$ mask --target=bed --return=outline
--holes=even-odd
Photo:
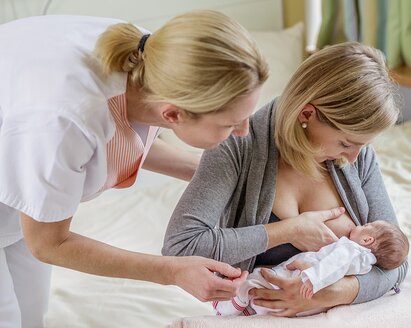
[[[172,328],[217,327],[362,327],[385,328],[389,325],[397,327],[411,327],[411,275],[407,275],[400,294],[389,293],[382,298],[369,303],[346,307],[342,306],[312,317],[294,319],[263,317],[215,317],[211,304],[200,302],[177,286],[163,286],[145,282],[94,276],[57,267],[53,267],[49,310],[46,317],[46,328],[79,328],[132,327],[145,328],[168,327]],[[21,17],[42,14],[76,14],[117,17],[154,30],[170,17],[187,10],[203,8],[220,10],[237,19],[251,32],[270,64],[270,77],[265,86],[258,107],[280,93],[289,78],[303,59],[304,29],[301,23],[283,30],[282,0],[208,0],[200,1],[178,0],[148,1],[127,0],[109,1],[88,0],[86,5],[82,0],[37,0],[2,0],[0,4],[0,21],[4,22]],[[82,204],[73,220],[72,230],[115,246],[135,251],[159,255],[168,220],[175,205],[187,184],[178,180],[144,171],[139,174],[136,185],[128,189],[110,191],[91,201]],[[409,200],[411,196],[411,122],[406,122],[384,133],[374,143],[380,162],[385,181],[403,229],[411,239],[411,224]],[[199,152],[199,150],[185,146],[170,133],[164,133],[160,136],[165,140],[189,151]]]

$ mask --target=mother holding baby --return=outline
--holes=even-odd
[[[378,219],[397,224],[396,216],[384,186],[374,150],[368,145],[378,134],[396,123],[399,113],[396,103],[396,88],[390,77],[382,53],[376,49],[356,43],[344,43],[326,48],[308,58],[300,67],[291,79],[282,95],[257,112],[250,121],[250,133],[244,137],[233,135],[216,149],[205,151],[199,167],[173,213],[166,234],[163,251],[164,255],[199,255],[225,262],[251,272],[255,266],[276,265],[301,251],[316,250],[338,238],[348,235],[352,228]],[[396,270],[382,270],[375,267],[366,275],[345,277],[308,300],[300,296],[301,281],[276,277],[265,273],[264,279],[278,286],[279,290],[257,289],[252,291],[256,305],[283,310],[274,314],[280,316],[293,316],[300,312],[343,304],[360,303],[378,298],[404,280],[409,265],[406,261]],[[329,220],[324,211],[324,219],[312,211],[324,210],[341,207],[338,218]]]

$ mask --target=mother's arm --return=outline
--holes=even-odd
[[[358,173],[362,182],[362,188],[366,197],[369,209],[367,222],[372,222],[376,220],[383,220],[398,225],[395,213],[383,182],[379,167],[374,150],[370,147],[366,147],[361,153],[358,160]],[[375,266],[368,274],[356,276],[359,283],[359,291],[353,303],[360,303],[372,300],[380,297],[393,288],[396,284],[400,284],[404,279],[407,273],[408,267],[408,263],[406,260],[400,267],[392,270],[384,270]]]
[[[239,178],[242,166],[243,139],[231,137],[216,149],[204,151],[199,167],[178,203],[172,215],[165,236],[164,245],[162,251],[163,255],[178,255],[182,256],[197,255],[206,257],[232,264],[239,263],[265,251],[268,243],[266,230],[263,225],[257,225],[239,228],[226,227],[219,222],[230,202],[236,188],[240,188],[239,183]]]

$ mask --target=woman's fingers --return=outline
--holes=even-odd
[[[263,277],[265,279],[270,283],[277,286],[280,289],[276,291],[283,290],[284,290],[297,283],[300,283],[301,281],[300,277],[290,278],[284,278],[274,274],[272,271],[265,269],[267,268],[262,268],[261,270],[261,274]]]
[[[226,291],[222,291],[216,290],[218,291],[215,291],[211,298],[210,297],[209,301],[223,301],[230,300],[233,296],[232,294]]]
[[[324,222],[329,220],[338,218],[339,217],[345,212],[345,208],[343,207],[339,207],[335,208],[328,210],[314,212],[312,213],[317,213],[319,218]]]
[[[232,266],[226,263],[220,262],[213,260],[209,259],[211,260],[208,260],[207,267],[210,271],[219,273],[224,276],[231,279],[235,279],[240,277],[242,273],[241,269],[232,267]]]
[[[317,250],[326,245],[338,240],[337,236],[335,234],[324,222],[340,217],[346,210],[342,207],[338,207],[329,210],[304,212],[297,216],[292,218],[295,223],[295,233],[290,241],[293,245],[303,251],[313,250]]]
[[[284,309],[279,311],[273,312],[268,313],[272,316],[279,317],[294,317],[299,313],[292,309]]]
[[[288,270],[298,270],[302,271],[306,269],[311,267],[312,266],[310,263],[298,260],[297,260],[290,263],[286,266]]]
[[[194,296],[201,301],[226,300],[236,295],[240,284],[246,277],[248,273],[242,273],[240,269],[234,268],[227,264],[201,257],[191,256],[193,257],[181,257],[173,258],[171,273],[174,277],[175,284],[179,286]],[[215,273],[221,273],[229,278],[222,278]]]
[[[277,309],[283,310],[285,305],[284,301],[276,300],[259,299],[256,299],[252,300],[252,303],[258,306],[265,307],[265,308],[274,309],[279,310]]]
[[[249,271],[242,271],[240,277],[236,278],[232,280],[233,282],[239,285],[243,283],[247,278],[249,273],[247,272]]]

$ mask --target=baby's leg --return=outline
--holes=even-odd
[[[237,296],[227,301],[219,301],[213,302],[213,306],[216,311],[216,315],[243,315],[243,312],[249,304],[250,300],[249,291],[253,288],[268,288],[272,289],[274,287],[272,285],[265,281],[265,279],[261,276],[259,267],[254,272],[250,274],[245,282],[243,282],[239,289]]]
[[[213,306],[216,312],[216,315],[222,315],[220,316],[231,315],[242,315],[243,312],[247,305],[248,304],[239,304],[238,298],[236,297],[235,297],[230,300],[226,301],[215,301],[213,302]]]

